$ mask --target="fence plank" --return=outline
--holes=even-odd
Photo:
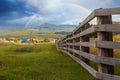
[[[97,25],[93,28],[95,28],[95,31],[99,31],[110,32],[120,32],[120,24],[104,24],[102,25]]]
[[[116,42],[108,41],[97,41],[93,42],[77,42],[73,44],[74,43],[67,43],[62,45],[76,46],[82,46],[89,47],[102,48],[115,49],[120,49],[120,42]]]
[[[120,59],[107,57],[97,56],[92,54],[88,54],[88,53],[76,50],[68,48],[63,48],[65,49],[75,53],[88,59],[94,62],[99,63],[105,64],[112,65],[120,66]],[[108,63],[109,62],[111,63]]]
[[[90,21],[94,18],[95,18],[95,12],[93,11],[81,24],[71,32],[74,33],[79,29],[84,26],[84,25]]]
[[[95,28],[94,27],[90,27],[92,28],[89,28],[85,30],[80,33],[77,34],[72,37],[67,38],[65,41],[69,40],[83,36],[87,35],[91,33],[95,32]]]
[[[120,42],[116,42],[108,41],[96,41],[96,47],[99,48],[103,48],[116,49],[120,49]]]
[[[80,46],[91,47],[96,47],[96,43],[94,42],[75,42],[74,44],[72,43],[67,43],[62,45],[76,46]]]
[[[96,78],[103,80],[120,80],[120,76],[114,75],[112,75],[104,73],[97,72],[96,74]]]
[[[102,16],[111,15],[120,14],[120,8],[111,8],[107,9],[99,9],[95,10],[95,16]]]

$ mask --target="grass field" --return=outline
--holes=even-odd
[[[56,50],[55,45],[52,43],[47,43],[32,45],[20,45],[10,44],[0,43],[0,80],[95,80],[89,73],[78,64],[74,61],[68,56],[63,53],[60,52]],[[120,51],[119,49],[115,49],[114,52],[115,53],[114,56],[118,58],[120,58]],[[97,49],[91,47],[90,52],[93,54],[97,55]],[[120,75],[120,69],[119,67],[115,67],[115,73],[116,75]],[[90,64],[93,68],[97,70],[98,68],[96,64],[92,62]],[[114,37],[114,41],[119,42],[120,40],[119,35]]]
[[[61,34],[49,33],[42,33],[34,31],[33,31],[31,35],[31,31],[24,30],[22,31],[17,31],[9,33],[4,34],[0,34],[0,37],[12,37],[21,38],[19,39],[24,38],[31,38],[29,37],[34,38],[46,38],[50,37],[55,38],[61,38],[65,36],[66,35]]]
[[[85,70],[78,64],[69,57],[66,55],[62,53],[57,51],[54,44],[50,43],[46,44],[32,45],[22,45],[8,44],[0,43],[0,80],[94,80],[94,78]]]

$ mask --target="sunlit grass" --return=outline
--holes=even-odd
[[[94,79],[89,73],[73,60],[71,58],[64,54],[56,50],[55,45],[53,43],[34,45],[22,45],[8,44],[0,43],[1,44],[0,49],[0,80],[94,80]],[[16,50],[22,49],[20,48],[24,48],[31,49],[32,47],[32,51],[30,52],[29,53],[26,49],[26,52],[16,52]]]
[[[68,56],[56,50],[55,45],[52,43],[47,43],[31,45],[22,45],[10,44],[0,43],[0,80],[95,80],[88,72],[77,63]],[[114,55],[116,58],[120,58],[120,51],[116,49],[114,51]],[[96,55],[98,54],[98,50],[96,48],[92,48],[90,49],[91,53]],[[93,62],[91,62],[90,65],[96,70],[98,70],[97,64]],[[119,67],[115,67],[115,73],[116,75],[120,75],[120,69]],[[114,41],[119,42],[119,36],[115,36],[114,39]]]

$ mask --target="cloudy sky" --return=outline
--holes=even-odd
[[[103,8],[109,8],[120,7],[120,0],[0,0],[0,26],[4,27],[5,26],[12,26],[14,27],[19,26],[23,26],[27,27],[32,26],[37,26],[39,25],[48,22],[46,23],[61,24],[75,24],[77,25],[85,19],[94,9]]]

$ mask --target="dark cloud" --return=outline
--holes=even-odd
[[[27,5],[26,0],[0,0],[0,26],[4,26],[2,25],[7,26],[11,26],[14,24],[12,23],[7,23],[11,20],[18,19],[24,18],[22,17],[30,16],[37,12],[38,11],[37,8],[33,7],[34,6]],[[16,25],[21,25],[22,27],[22,23],[18,24],[14,23]]]
[[[30,22],[31,25],[35,26],[35,25],[43,22],[47,22],[59,24],[63,23],[64,24],[72,23],[77,24],[77,23],[82,21],[85,17],[87,17],[88,14],[89,13],[80,8],[81,6],[91,9],[89,10],[93,10],[97,8],[102,8],[119,7],[120,3],[120,1],[116,0],[105,0],[101,2],[101,0],[69,0],[0,0],[0,26],[23,26],[28,22],[26,21]],[[57,7],[56,1],[61,1],[60,5]],[[37,13],[41,16],[37,16],[33,19],[34,14],[35,14]],[[67,3],[68,4],[70,3],[74,5],[63,5]],[[91,5],[88,4],[92,3],[91,4]],[[99,6],[98,4],[99,2]]]
[[[24,0],[11,0],[13,1],[9,0],[0,0],[0,19],[5,19],[6,21],[7,18],[11,19],[20,18],[25,16],[29,16],[32,15],[28,13],[31,12],[35,13],[34,12],[36,13],[37,11],[37,9],[33,7],[27,6]]]

